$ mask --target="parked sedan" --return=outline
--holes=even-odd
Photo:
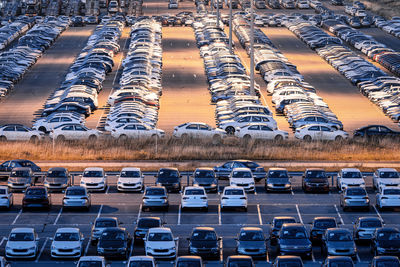
[[[178,126],[174,128],[173,136],[177,138],[183,138],[183,139],[191,137],[192,138],[211,138],[216,141],[220,141],[222,139],[226,137],[226,133],[224,130],[216,128],[212,128],[212,127],[204,123],[196,122],[189,122]]]
[[[142,211],[145,211],[146,209],[157,208],[161,208],[167,210],[168,210],[169,206],[168,195],[166,188],[162,186],[150,186],[145,189],[142,199]]]
[[[378,190],[380,192],[383,187],[398,187],[400,184],[400,176],[397,170],[393,168],[380,168],[375,171],[373,175],[373,188]]]
[[[79,228],[58,228],[53,238],[51,238],[51,257],[55,259],[60,258],[80,258],[83,252],[83,245],[84,237],[82,233],[80,232]]]
[[[220,203],[221,207],[221,211],[227,208],[241,208],[245,210],[243,211],[247,211],[247,196],[244,189],[242,187],[232,186],[229,186],[225,187],[222,194],[221,195],[221,199]]]
[[[313,125],[307,125],[297,128],[296,129],[295,136],[297,139],[301,139],[306,141],[317,140],[331,140],[340,141],[348,138],[348,133],[342,130],[334,129],[327,126]]]
[[[120,223],[118,219],[114,217],[98,217],[94,222],[92,225],[91,233],[91,237],[90,241],[93,246],[93,244],[97,245],[98,241],[101,236],[103,231],[108,228],[112,228],[119,227]]]
[[[262,124],[249,124],[236,129],[235,133],[235,137],[242,138],[247,141],[254,139],[269,140],[282,141],[280,140],[288,139],[288,132],[277,129],[274,129],[266,125]]]
[[[228,267],[234,267],[238,266],[245,267],[255,267],[255,265],[251,257],[250,256],[240,255],[231,255],[233,256],[229,256],[226,260],[226,262],[225,266]]]
[[[267,175],[265,179],[265,189],[267,192],[276,191],[280,192],[282,191],[287,192],[292,190],[291,179],[291,177],[286,169],[282,168],[270,168],[267,173]]]
[[[398,138],[400,137],[400,133],[399,131],[395,131],[385,126],[381,125],[368,125],[370,126],[363,127],[356,130],[355,129],[353,136],[356,138],[381,139],[384,138]]]
[[[279,233],[278,246],[278,250],[281,255],[295,255],[304,256],[311,259],[312,249],[312,245],[307,231],[304,225],[296,223],[286,223],[283,224]]]
[[[4,208],[9,209],[13,206],[13,195],[11,191],[10,191],[8,187],[4,186],[0,186],[0,207]]]
[[[36,142],[42,139],[43,139],[44,136],[42,132],[35,130],[32,129],[26,126],[18,124],[7,124],[9,125],[4,125],[0,127],[0,141],[8,141],[6,140],[15,141],[27,141]]]
[[[266,177],[266,172],[264,168],[257,163],[253,161],[245,160],[232,160],[234,161],[229,161],[219,166],[214,167],[214,170],[218,178],[224,178],[228,179],[231,173],[234,168],[248,168],[252,171],[254,179],[257,182]]]
[[[39,250],[38,241],[39,239],[37,234],[33,228],[13,228],[8,238],[6,238],[5,255],[6,259],[34,259],[38,254]]]
[[[313,242],[320,242],[327,229],[331,228],[335,228],[337,227],[337,223],[335,218],[333,217],[315,217],[312,223],[312,227],[310,231],[310,240]]]
[[[199,208],[206,211],[208,210],[208,198],[205,190],[203,187],[195,186],[187,186],[189,187],[185,187],[183,194],[182,192],[181,201],[181,206],[182,212],[184,209],[191,208]]]
[[[215,174],[214,170],[211,168],[207,168],[203,167],[201,168],[197,168],[194,172],[192,176],[193,178],[193,185],[201,186],[202,187],[207,191],[214,191],[214,192],[218,191],[218,181]]]
[[[230,186],[235,186],[242,187],[244,188],[246,192],[255,192],[255,183],[251,170],[247,168],[234,168],[231,173],[229,180]]]
[[[328,178],[325,171],[322,169],[313,168],[311,169],[307,169],[304,174],[302,180],[302,187],[303,191],[308,192],[323,192],[328,193],[329,191],[329,183]]]
[[[25,167],[30,168],[32,172],[41,172],[41,168],[38,166],[33,162],[28,160],[19,159],[17,160],[11,160],[3,162],[0,166],[0,172],[11,172],[14,168],[19,167]]]
[[[58,167],[53,167],[55,168],[50,168],[47,172],[44,179],[44,186],[50,191],[61,191],[66,189],[70,184],[70,176],[68,171],[66,168]]]
[[[107,258],[121,258],[125,260],[128,258],[130,252],[130,248],[132,240],[130,236],[124,228],[116,227],[106,227],[102,232],[97,245],[97,252],[98,254]]]
[[[395,267],[399,267],[400,265],[400,261],[398,257],[396,256],[376,256],[372,259],[371,263],[371,267],[378,267],[382,266]]]
[[[62,204],[64,210],[68,208],[84,208],[87,210],[89,210],[91,206],[91,198],[90,194],[85,187],[77,186],[72,186],[68,188],[67,189],[63,198]]]
[[[384,227],[382,228],[378,228],[375,232],[372,239],[371,249],[375,256],[384,255],[392,255],[396,256],[400,255],[400,231],[396,228],[392,228]]]
[[[86,267],[90,266],[103,267],[107,267],[110,265],[107,265],[104,257],[100,256],[84,256],[80,258],[76,266],[79,267]]]
[[[134,236],[134,240],[135,242],[142,241],[145,236],[150,228],[162,227],[164,224],[160,218],[158,217],[140,217],[135,223]]]
[[[288,266],[295,267],[302,267],[304,266],[301,257],[297,256],[277,256],[274,262],[273,267],[284,267]]]
[[[215,259],[219,259],[221,246],[220,245],[221,238],[217,234],[214,228],[208,227],[195,227],[192,232],[190,238],[188,238],[189,244],[188,253],[192,255],[197,255],[207,259],[211,258]]]
[[[169,191],[179,192],[181,189],[181,176],[177,168],[160,168],[156,176],[155,175],[156,181],[156,185],[161,186],[163,186]]]
[[[33,173],[31,169],[32,168],[24,167],[17,167],[12,169],[11,173],[8,180],[8,186],[11,191],[25,191],[26,189],[34,184],[34,180]]]
[[[90,191],[101,191],[105,192],[107,189],[108,185],[107,180],[107,176],[104,171],[103,168],[90,167],[85,169],[81,177],[80,185]]]
[[[53,139],[54,140],[60,141],[71,140],[86,140],[93,141],[97,140],[100,136],[101,133],[98,130],[94,129],[90,129],[80,124],[75,124],[71,123],[73,124],[64,124],[59,126],[55,128],[49,133],[49,137]]]
[[[270,241],[271,245],[275,245],[277,244],[280,230],[283,224],[288,223],[295,223],[297,222],[295,218],[294,217],[284,216],[286,217],[280,216],[278,217],[274,217],[271,223],[271,226],[269,236]]]
[[[34,186],[27,188],[22,201],[22,209],[25,210],[29,208],[43,208],[49,210],[51,209],[51,197],[46,188],[42,186]]]
[[[376,207],[381,210],[385,208],[399,208],[400,206],[400,188],[398,187],[392,188],[394,187],[382,187],[382,189],[377,193],[376,198]]]
[[[179,238],[174,238],[173,234],[169,228],[151,228],[144,239],[145,243],[145,250],[146,256],[152,256],[156,259],[166,259],[175,260],[176,256],[176,242]]]
[[[236,250],[237,254],[244,255],[248,255],[248,256],[265,258],[267,253],[266,240],[262,229],[257,227],[244,227],[240,229],[240,230],[238,235],[236,239]]]
[[[141,171],[140,168],[133,168],[129,167],[127,168],[123,168],[120,173],[118,177],[117,186],[117,190],[122,192],[127,191],[137,191],[135,192],[142,191],[144,188],[144,176]]]
[[[354,239],[356,242],[359,241],[371,241],[371,240],[376,229],[379,228],[383,227],[384,223],[383,222],[380,218],[376,217],[360,217],[354,222],[353,231]]]
[[[365,183],[364,178],[360,170],[355,168],[343,168],[345,169],[341,169],[337,176],[337,188],[340,190],[344,190],[345,188],[354,187],[361,187],[365,188]]]
[[[165,136],[165,132],[163,130],[157,129],[153,129],[150,127],[144,124],[133,124],[129,123],[131,124],[126,124],[112,129],[111,134],[112,137],[121,140],[125,140],[129,138],[139,139],[140,138],[162,138]]]
[[[360,208],[364,209],[369,210],[370,206],[370,200],[366,191],[365,188],[359,187],[349,187],[345,189],[341,192],[340,199],[340,205],[343,209],[343,211],[344,211],[351,208]]]
[[[348,229],[332,228],[326,230],[326,231],[322,238],[322,251],[324,255],[331,256],[351,256],[352,258],[356,258],[357,250],[355,243],[353,239],[352,234]]]
[[[131,256],[128,261],[126,267],[156,267],[156,264],[154,258],[150,256]]]

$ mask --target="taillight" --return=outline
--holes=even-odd
[[[6,196],[2,196],[1,199],[8,199],[8,197]]]
[[[387,197],[383,197],[380,199],[390,199]]]
[[[147,197],[143,197],[143,199],[150,199]]]
[[[240,199],[248,199],[245,197],[240,197]]]
[[[184,197],[181,199],[185,200],[190,199],[188,197]]]
[[[222,197],[223,201],[224,200],[228,199],[228,197]]]
[[[350,197],[346,197],[343,199],[347,200],[352,199]]]
[[[206,197],[201,197],[200,199],[204,200],[208,199]]]
[[[161,197],[161,199],[167,199],[167,197],[163,196],[165,197]]]
[[[81,197],[81,199],[88,200],[88,197]]]
[[[370,199],[366,196],[364,197],[362,198],[364,199]]]

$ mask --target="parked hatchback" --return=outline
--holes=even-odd
[[[66,189],[70,184],[70,176],[67,169],[65,168],[60,167],[56,167],[54,168],[50,168],[47,172],[44,179],[44,186],[50,191],[61,191]]]
[[[38,243],[39,239],[37,234],[33,228],[13,228],[8,238],[6,239],[7,241],[5,249],[5,257],[8,259],[24,259],[28,258],[32,259],[36,258],[39,250]]]
[[[156,208],[160,208],[166,210],[168,210],[169,206],[168,195],[166,188],[162,186],[149,186],[151,187],[146,187],[142,199],[142,208],[141,206],[142,211],[144,211],[148,209]]]
[[[33,173],[31,169],[32,168],[24,167],[17,167],[12,170],[8,180],[8,187],[13,191],[25,191],[26,189],[34,184],[34,180]]]
[[[343,209],[344,212],[348,209],[352,208],[354,209],[359,208],[367,210],[369,210],[370,206],[370,201],[367,193],[365,189],[361,187],[348,187],[343,190],[343,191],[340,196],[340,205]]]
[[[77,186],[68,187],[64,195],[62,203],[64,209],[71,208],[83,208],[87,210],[89,210],[91,206],[91,196],[90,194],[85,187]]]
[[[163,226],[163,224],[162,220],[158,217],[140,217],[135,223],[134,236],[134,240],[135,242],[142,241],[149,229]]]
[[[286,169],[282,168],[270,168],[267,173],[267,175],[265,181],[265,189],[267,192],[270,191],[284,191],[289,192],[292,190],[291,181],[290,182],[291,177]]]
[[[237,254],[250,256],[260,258],[265,258],[267,253],[266,240],[262,229],[258,227],[244,227],[240,229],[240,230],[238,235],[236,239],[236,250]]]
[[[188,252],[192,255],[197,255],[202,257],[207,258],[219,259],[220,251],[220,242],[221,238],[219,238],[214,228],[208,227],[197,227],[193,229],[190,239],[188,237],[189,245]]]
[[[283,224],[288,223],[296,223],[296,219],[294,217],[286,216],[277,216],[279,217],[274,217],[271,223],[270,231],[269,236],[271,245],[276,245],[278,241],[279,236],[279,232]]]
[[[194,171],[193,176],[193,185],[203,186],[206,191],[211,191],[215,192],[218,191],[218,181],[215,174],[214,170],[211,168],[207,168],[201,167],[203,168],[198,168]]]
[[[333,256],[351,256],[354,260],[356,257],[357,249],[353,239],[352,234],[348,229],[331,228],[327,229],[322,239],[322,251],[324,255]]]
[[[107,258],[121,258],[125,260],[128,258],[130,252],[130,248],[132,240],[130,236],[124,228],[114,227],[108,227],[103,230],[100,237],[98,242],[97,249],[98,254]]]
[[[310,233],[310,238],[312,242],[320,242],[322,237],[325,233],[326,230],[330,228],[335,228],[337,227],[337,223],[335,218],[333,217],[315,217],[312,223],[312,227]]]
[[[355,223],[354,221],[354,228],[353,232],[355,241],[371,241],[371,240],[376,229],[379,228],[383,227],[383,222],[380,218],[376,217],[359,217]]]
[[[22,202],[22,209],[24,210],[28,208],[43,208],[49,210],[50,210],[51,206],[51,197],[46,188],[41,186],[34,186],[28,188],[25,193]]]
[[[13,196],[12,192],[10,192],[9,188],[5,186],[0,186],[0,207],[4,208],[9,209],[12,207],[13,203]]]
[[[373,235],[371,249],[373,254],[378,256],[381,255],[392,255],[396,256],[400,255],[400,231],[396,228],[382,227],[384,228],[378,228]]]

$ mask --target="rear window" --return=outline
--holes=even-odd
[[[158,188],[154,188],[156,189],[147,189],[146,191],[146,195],[155,195],[153,196],[161,195],[165,195],[165,193],[164,189]]]
[[[116,227],[117,225],[116,221],[108,220],[106,221],[97,221],[95,225],[95,227],[103,228],[108,227]]]
[[[29,189],[26,191],[26,195],[35,196],[35,195],[37,196],[41,196],[46,194],[46,193],[45,189]]]
[[[204,195],[204,190],[200,189],[189,189],[185,191],[185,195]]]
[[[239,190],[234,189],[236,190],[230,189],[232,190],[227,190],[225,191],[225,195],[243,195],[243,190],[237,189]]]
[[[367,228],[377,228],[382,227],[382,223],[380,221],[376,220],[364,220],[366,221],[361,221],[360,226],[360,227]]]
[[[228,267],[252,267],[252,262],[249,260],[231,260],[230,262],[229,260],[229,264]]]
[[[314,226],[318,228],[326,229],[331,228],[335,228],[336,226],[336,222],[333,220],[318,220],[314,222]]]
[[[149,219],[140,219],[138,223],[138,227],[143,228],[149,228],[160,227],[161,225],[160,226],[160,222],[159,220]]]
[[[200,262],[201,261],[196,261],[192,260],[194,261],[178,261],[177,266],[178,267],[201,267]]]
[[[69,196],[77,196],[86,195],[85,189],[70,189],[66,191],[66,195]]]
[[[151,261],[132,261],[129,263],[129,267],[152,267],[153,265]]]

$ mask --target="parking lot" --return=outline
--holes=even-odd
[[[235,237],[242,226],[252,226],[261,227],[267,237],[270,229],[269,224],[275,216],[294,216],[298,222],[303,223],[309,228],[314,217],[323,216],[335,217],[337,221],[341,223],[340,227],[352,229],[352,224],[358,217],[369,216],[382,218],[387,226],[398,226],[400,222],[398,211],[388,211],[380,212],[374,208],[375,200],[375,194],[371,187],[371,176],[367,176],[366,181],[371,204],[371,211],[353,211],[343,212],[339,205],[339,194],[333,186],[329,194],[305,194],[301,189],[301,178],[300,173],[293,173],[292,183],[294,192],[288,193],[266,193],[264,187],[264,181],[257,183],[256,192],[248,195],[248,212],[236,210],[220,211],[220,193],[222,188],[228,184],[228,180],[220,180],[219,193],[209,193],[209,212],[204,212],[189,210],[182,211],[180,207],[180,195],[171,193],[169,197],[170,207],[168,211],[141,211],[141,193],[119,193],[116,189],[117,176],[109,175],[109,189],[104,193],[92,193],[92,206],[88,212],[73,210],[64,211],[61,207],[63,193],[51,193],[53,207],[49,212],[32,210],[21,212],[21,193],[15,193],[15,206],[9,211],[1,211],[0,234],[0,255],[4,253],[5,243],[4,237],[7,237],[12,228],[17,227],[32,226],[39,233],[40,241],[40,256],[33,262],[28,263],[34,266],[43,266],[54,264],[49,255],[51,242],[49,238],[53,236],[57,228],[64,227],[78,227],[83,233],[85,237],[85,255],[96,255],[96,247],[89,244],[91,225],[97,217],[117,217],[131,234],[134,228],[133,222],[140,217],[155,216],[160,217],[179,239],[179,246],[178,255],[187,255],[188,238],[194,226],[210,226],[215,228],[217,232],[222,238],[222,251],[219,261],[208,262],[209,266],[216,266],[230,255],[235,255]],[[358,245],[357,266],[365,266],[373,258],[368,244]],[[323,260],[319,246],[313,246],[313,259],[306,262],[306,266],[318,266]],[[276,258],[276,247],[268,245],[269,253],[267,259],[257,261],[257,266],[266,266]],[[144,247],[140,244],[134,244],[132,255],[144,255]],[[145,175],[145,185],[154,184],[154,175]],[[74,262],[68,261],[56,261],[64,266],[72,266]],[[181,184],[186,185],[189,178],[184,174]],[[123,262],[112,262],[112,266],[122,266]],[[22,261],[16,261],[16,267],[27,263]],[[77,175],[74,180],[75,185],[80,182]],[[160,265],[169,265],[169,262],[161,262]]]

